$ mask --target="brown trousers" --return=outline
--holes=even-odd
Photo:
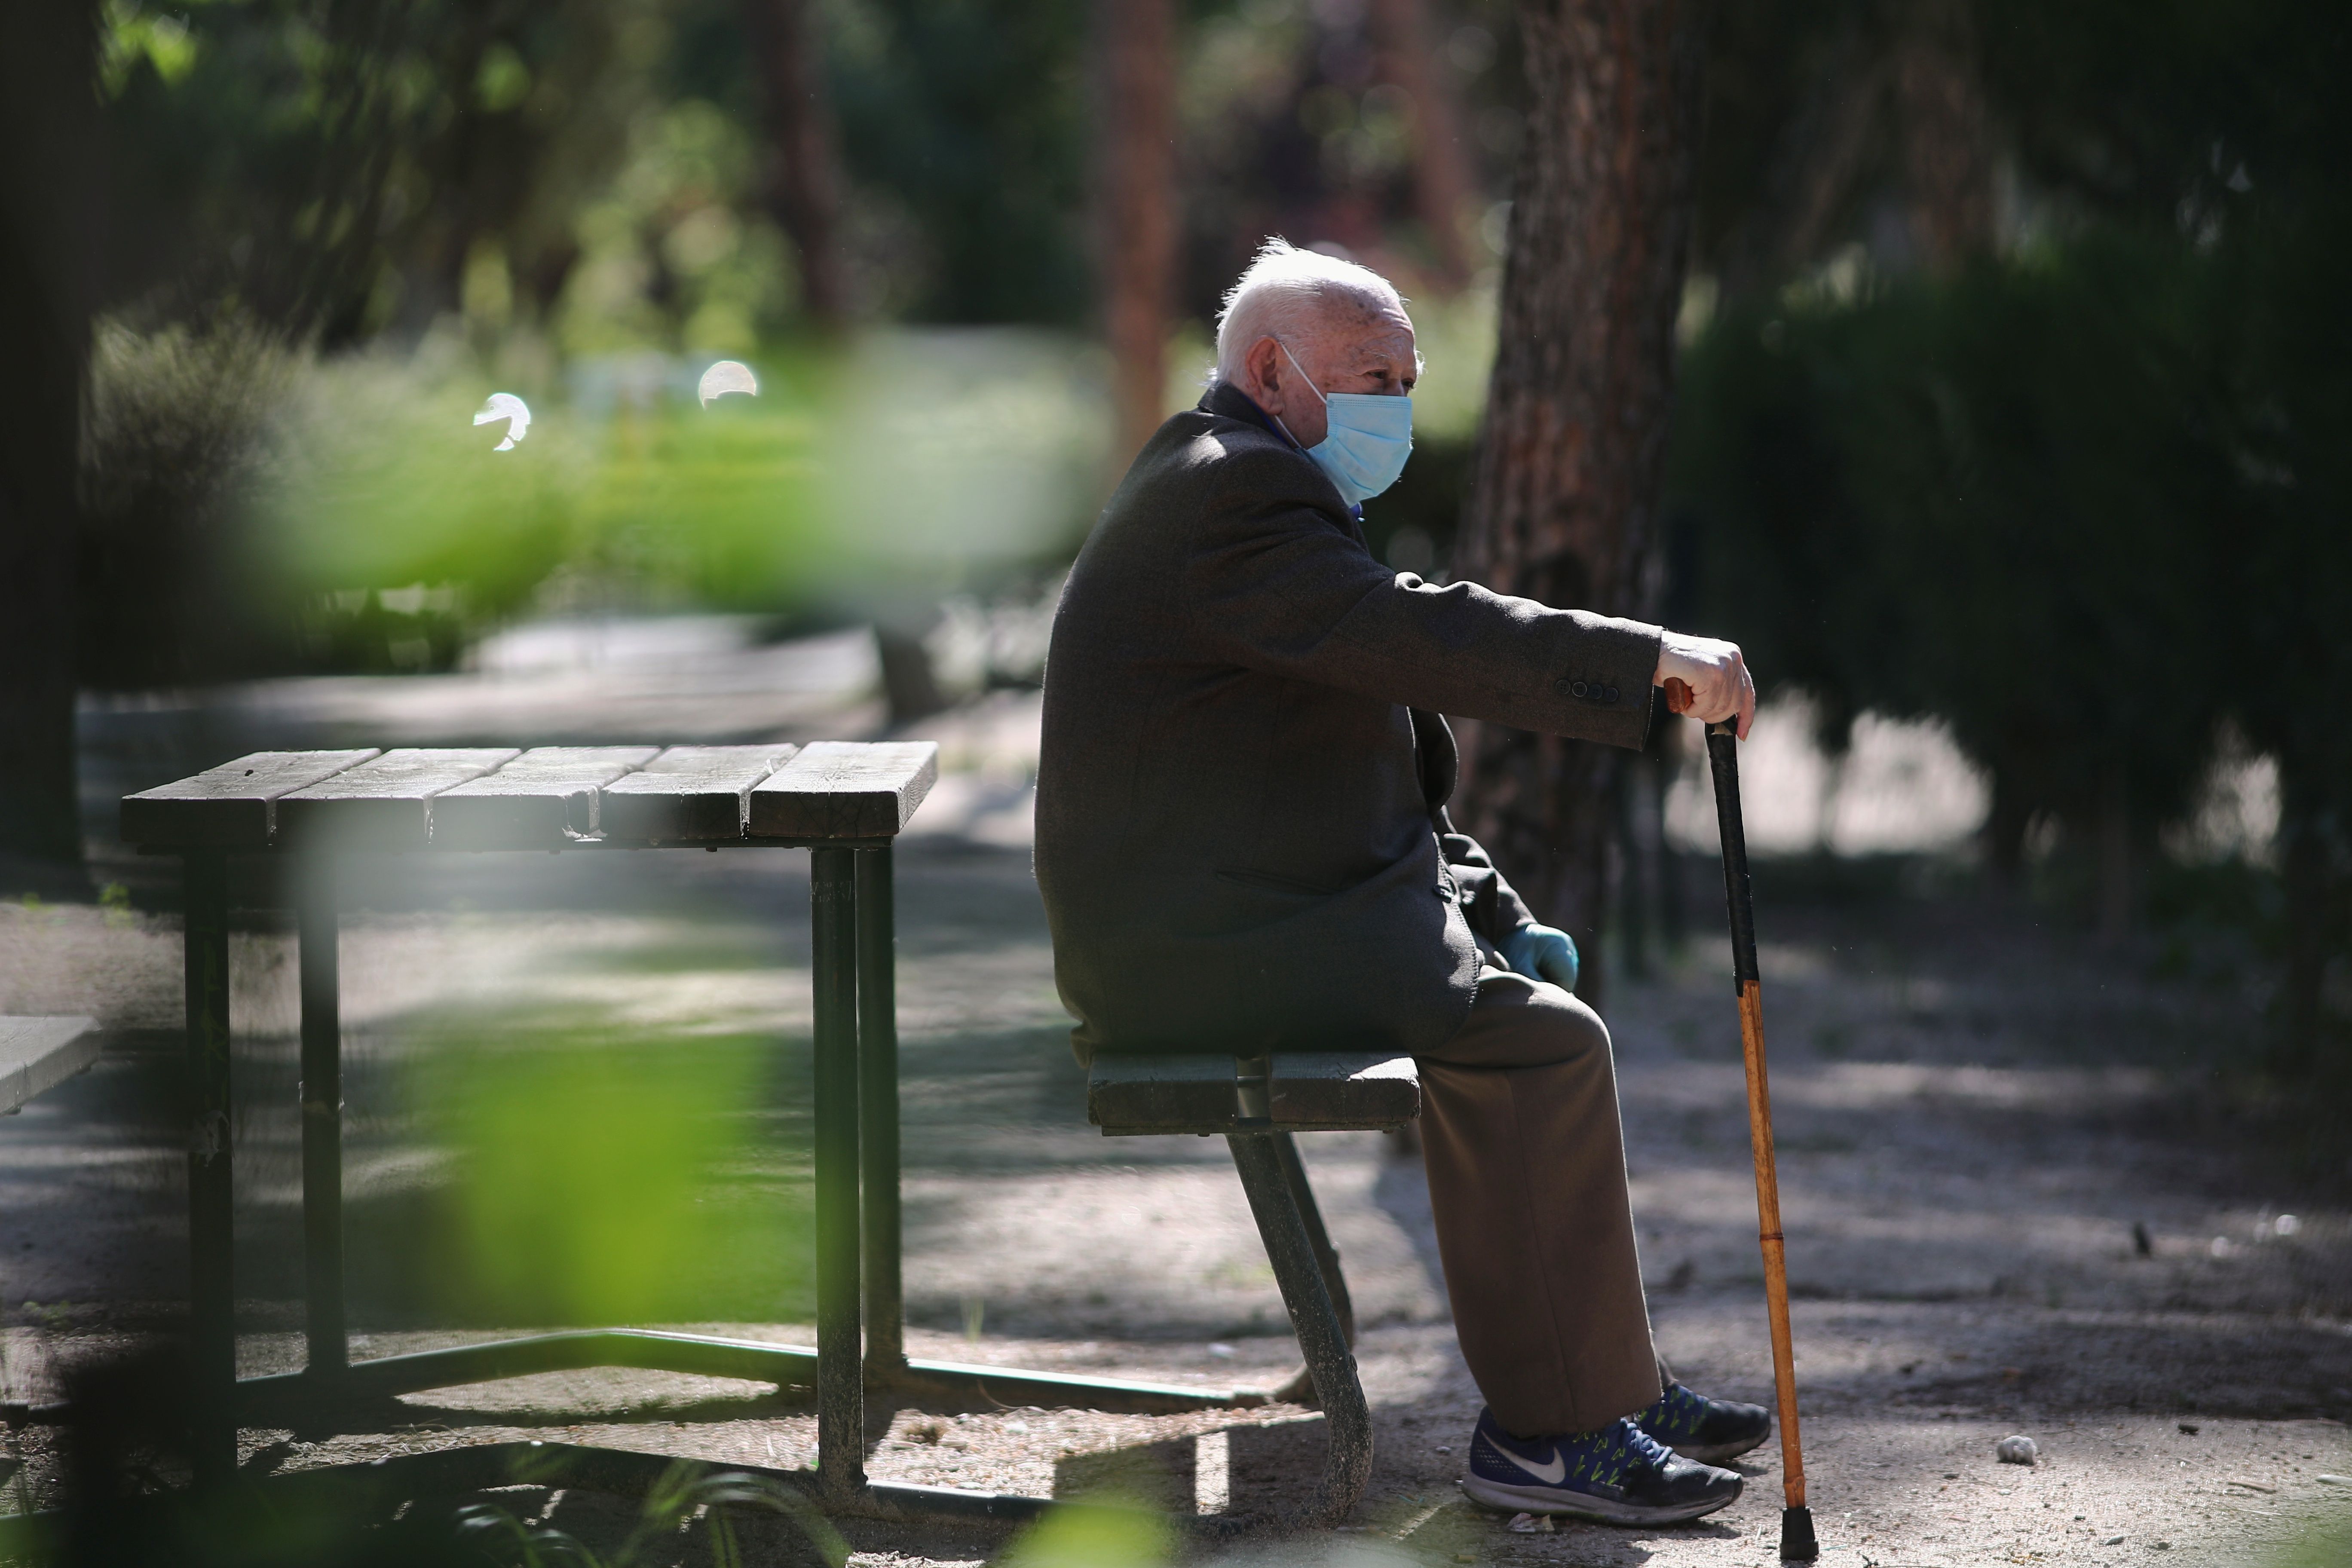
[[[1574,994],[1491,966],[1481,973],[1475,1007],[1464,1027],[1434,1053],[1420,1058],[1424,1155],[1440,1250],[1462,1352],[1496,1421],[1511,1435],[1530,1437],[1592,1430],[1654,1403],[1662,1393],[1633,1227],[1611,1040],[1602,1020]]]

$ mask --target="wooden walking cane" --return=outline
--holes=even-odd
[[[1812,1562],[1820,1553],[1806,1497],[1796,1399],[1784,1245],[1779,1202],[1750,882],[1738,786],[1736,722],[1728,721],[1706,726],[1706,741],[1718,818],[1744,1055],[1762,1254],[1775,1376],[1785,1496],[1780,1556],[1782,1562]],[[1677,713],[1687,710],[1693,695],[1683,682],[1667,681],[1668,706]]]

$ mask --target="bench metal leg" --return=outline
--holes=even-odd
[[[334,864],[329,852],[320,849],[297,868],[300,1021],[300,1109],[307,1352],[307,1371],[312,1379],[324,1383],[340,1375],[348,1367],[341,1199],[339,926]]]
[[[1338,1252],[1330,1241],[1294,1136],[1286,1131],[1267,1135],[1281,1164],[1286,1182],[1297,1205],[1326,1288],[1330,1298],[1347,1344],[1352,1349],[1357,1340],[1357,1329],[1350,1297]],[[1317,1399],[1310,1369],[1303,1367],[1272,1393],[1275,1401],[1314,1405]]]
[[[811,852],[814,1059],[814,1196],[816,1237],[820,1489],[828,1503],[849,1503],[864,1492],[860,1270],[858,966],[855,850],[817,847]]]
[[[1275,1135],[1228,1134],[1228,1142],[1327,1422],[1329,1444],[1317,1521],[1331,1525],[1345,1520],[1360,1499],[1370,1472],[1373,1444],[1368,1408],[1346,1333]]]
[[[1298,1209],[1320,1272],[1349,1347],[1354,1346],[1357,1331],[1350,1296],[1342,1272],[1340,1258],[1329,1238],[1293,1134],[1282,1132],[1269,1136],[1286,1180]]]
[[[899,1097],[895,1003],[895,921],[892,849],[856,850],[857,988],[866,1361],[869,1382],[886,1383],[907,1371],[903,1328]]]
[[[233,1479],[236,1463],[232,1159],[230,1128],[230,1019],[226,857],[221,850],[195,850],[184,856],[184,985],[191,1122],[188,1161],[191,1310],[189,1354],[194,1476],[200,1489]]]

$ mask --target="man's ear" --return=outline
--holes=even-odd
[[[1276,405],[1281,401],[1277,363],[1280,357],[1280,347],[1273,337],[1267,336],[1255,341],[1244,353],[1244,365],[1248,380],[1246,390],[1272,413],[1278,415],[1281,411]]]

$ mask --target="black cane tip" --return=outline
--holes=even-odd
[[[1809,1508],[1801,1506],[1784,1510],[1780,1558],[1784,1563],[1797,1562],[1809,1563],[1819,1557],[1819,1549]]]

